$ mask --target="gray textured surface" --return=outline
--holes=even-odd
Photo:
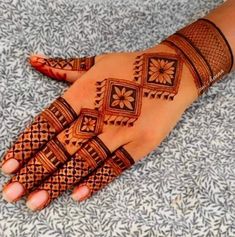
[[[54,237],[131,236],[180,236],[235,236],[235,149],[234,145],[235,123],[235,75],[233,74],[215,86],[188,109],[176,127],[156,151],[152,152],[147,158],[128,171],[107,188],[89,200],[81,204],[74,203],[67,194],[55,201],[50,207],[39,213],[31,213],[21,201],[14,205],[8,204],[0,198],[0,237],[50,236]],[[80,0],[39,0],[0,0],[0,7],[0,155],[2,155],[11,142],[32,118],[37,113],[63,91],[65,85],[49,80],[31,69],[27,62],[28,55],[33,52],[42,52],[48,55],[63,56],[91,55],[112,51],[129,51],[149,47],[187,23],[201,16],[221,2],[216,0],[173,1],[161,0],[98,0],[89,2]],[[2,185],[8,178],[1,175],[0,180]]]

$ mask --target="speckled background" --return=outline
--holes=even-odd
[[[178,124],[157,150],[153,151],[146,159],[140,162],[101,192],[85,202],[78,204],[72,201],[67,193],[57,200],[48,208],[39,213],[32,213],[25,206],[23,200],[14,205],[8,204],[0,197],[0,237],[61,237],[91,237],[95,236],[104,237],[132,237],[172,236],[176,237],[193,236],[235,236],[235,74],[230,74],[227,78],[213,87],[187,110]],[[35,51],[54,56],[65,56],[92,55],[114,51],[130,51],[150,47],[189,22],[201,16],[221,3],[219,0],[176,0],[172,1],[162,0],[96,0],[92,1],[72,0],[0,0],[0,7],[0,156],[4,153],[21,130],[30,122],[32,118],[62,92],[67,85],[50,80],[31,69],[27,61],[28,55]],[[1,175],[0,181],[2,185],[9,178]]]

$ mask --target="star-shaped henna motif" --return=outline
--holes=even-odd
[[[148,54],[144,54],[137,57],[134,66],[135,73],[134,74],[134,80],[141,84],[143,88],[144,94],[145,97],[154,98],[160,98],[169,99],[173,100],[174,96],[178,93],[179,84],[182,71],[182,61],[178,55],[166,53],[152,53]]]
[[[126,80],[114,79],[110,78],[97,83],[97,95],[95,103],[95,106],[97,110],[104,114],[104,123],[109,124],[127,126],[132,126],[140,114],[142,102],[142,89],[137,83]]]

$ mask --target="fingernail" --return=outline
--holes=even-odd
[[[72,200],[78,201],[82,201],[89,197],[90,193],[90,189],[85,185],[75,188],[71,196],[74,199]]]
[[[45,65],[45,58],[38,56],[35,55],[31,56],[29,60],[31,65],[35,67],[36,67],[40,66]]]
[[[12,182],[14,183],[10,183],[6,185],[3,189],[3,190],[2,194],[4,199],[8,202],[14,202],[18,200],[25,192],[24,187],[18,182]]]
[[[30,194],[26,203],[26,206],[33,211],[35,211],[43,209],[45,207],[49,200],[49,195],[47,191],[43,190],[38,190],[40,191],[36,191]]]
[[[19,167],[20,164],[19,163],[16,159],[9,159],[4,162],[3,163],[1,168],[3,173],[8,174],[14,173]]]

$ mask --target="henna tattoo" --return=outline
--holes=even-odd
[[[82,58],[71,58],[67,59],[59,58],[39,58],[37,62],[36,63],[32,63],[37,70],[48,76],[57,80],[66,80],[67,76],[66,71],[76,71],[80,72],[87,71],[95,64],[95,57],[84,57]],[[55,69],[62,69],[60,70],[53,70]]]
[[[137,57],[134,66],[134,80],[138,82],[143,88],[143,96],[150,98],[161,98],[173,100],[178,91],[182,70],[182,60],[178,55],[166,53],[151,53],[147,54],[144,54]]]
[[[64,163],[68,160],[70,156],[63,146],[56,137],[54,139],[48,142],[47,145],[32,158],[31,158],[27,164],[27,165],[20,169],[20,171],[12,178],[10,182],[14,182],[17,181],[21,183],[24,187],[25,191],[28,192],[34,189],[46,178],[57,169],[60,165]]]
[[[42,64],[50,67],[55,69],[59,69],[71,71],[87,71],[94,65],[95,61],[95,57],[94,56],[92,57],[74,58],[65,59],[61,58],[48,58],[42,59]]]
[[[92,174],[88,176],[83,180],[79,186],[86,186],[88,187],[90,191],[86,198],[88,198],[106,186],[110,183],[123,172],[127,169],[131,167],[135,162],[128,152],[123,148],[121,147],[109,158],[105,161],[104,165],[101,166],[96,169]]]
[[[110,151],[102,141],[97,137],[96,137],[83,145],[81,149],[71,158],[71,160],[64,164],[61,169],[58,170],[36,189],[40,189],[45,190],[49,193],[51,200],[58,197],[61,193],[69,189],[83,178],[85,177],[98,167],[103,164],[104,160],[111,155]]]
[[[168,38],[163,42],[176,50],[178,54],[182,57],[193,75],[196,86],[198,90],[198,94],[201,95],[205,91],[215,82],[219,80],[222,76],[231,71],[233,64],[233,55],[229,44],[223,34],[220,30],[215,24],[210,21],[206,19],[199,19],[199,20],[180,30]]]
[[[101,133],[103,128],[103,116],[99,111],[91,109],[83,108],[80,112],[79,117],[69,128],[65,129],[61,135],[59,135],[59,139],[68,152],[72,155],[80,148],[82,144],[92,137]]]
[[[62,131],[59,135],[48,142],[44,148],[40,151],[28,162],[26,166],[22,168],[12,180],[21,182],[25,189],[29,191],[36,187],[42,180],[46,178],[52,173],[61,165],[65,163],[70,157],[78,151],[87,140],[102,132],[103,124],[103,120],[98,111],[90,109],[82,109],[78,119],[68,128]]]
[[[141,111],[142,101],[142,88],[136,83],[125,80],[113,79],[110,78],[96,83],[97,87],[97,96],[95,102],[95,108],[100,111],[104,114],[104,123],[109,124],[127,126],[132,126],[139,116]]]
[[[173,100],[174,96],[177,94],[180,82],[181,75],[182,71],[182,60],[178,55],[166,53],[147,53],[149,54],[144,54],[137,57],[134,66],[134,80],[138,82],[143,88],[143,96],[150,98],[161,98]]]
[[[13,158],[17,160],[22,165],[26,163],[36,152],[59,132],[61,131],[73,121],[77,116],[73,109],[70,106],[62,97],[60,97],[39,115],[35,119],[33,123],[20,135],[18,139],[15,143],[8,151],[5,156],[3,160],[3,164],[9,159]]]

